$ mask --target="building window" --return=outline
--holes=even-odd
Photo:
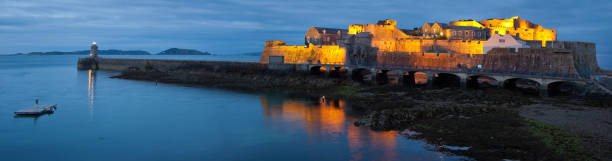
[[[505,43],[505,39],[499,39],[499,43]]]

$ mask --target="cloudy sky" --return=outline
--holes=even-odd
[[[494,0],[476,1],[470,0],[466,1],[458,0],[451,1],[431,0],[424,1],[396,0],[392,1],[372,0],[313,0],[303,1],[281,0],[209,0],[201,1],[165,0],[133,1],[129,0],[0,0],[0,54],[10,54],[20,52],[45,51],[68,51],[88,49],[90,42],[96,40],[102,49],[139,49],[155,53],[171,47],[192,48],[219,54],[231,54],[261,51],[266,40],[285,40],[292,44],[302,44],[303,35],[310,26],[317,26],[345,28],[350,24],[374,23],[379,19],[396,19],[401,28],[415,28],[428,21],[445,22],[462,19],[473,19],[504,18],[517,16],[549,28],[558,29],[558,40],[585,41],[597,43],[598,54],[612,54],[611,40],[612,32],[612,0],[584,0],[580,1],[560,0],[522,0],[502,1]]]

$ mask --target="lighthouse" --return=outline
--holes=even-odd
[[[95,58],[97,57],[98,53],[98,48],[96,42],[94,42],[96,41],[92,42],[90,54],[90,57]]]

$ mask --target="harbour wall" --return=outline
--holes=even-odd
[[[168,71],[184,69],[202,70],[221,71],[231,71],[254,72],[264,71],[268,69],[268,64],[264,64],[255,62],[238,62],[216,61],[185,60],[170,60],[148,59],[128,59],[106,58],[98,58],[80,58],[77,65],[78,69],[95,69],[115,71],[140,70],[145,71],[153,70],[164,71]],[[281,69],[293,69],[288,67],[280,68]]]

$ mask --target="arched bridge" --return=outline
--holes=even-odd
[[[479,88],[485,86],[495,86],[505,88],[511,88],[532,89],[536,94],[545,95],[561,91],[567,88],[567,84],[573,85],[576,88],[584,89],[589,79],[581,78],[579,75],[566,73],[552,73],[521,71],[492,70],[445,67],[425,66],[389,65],[371,66],[350,65],[330,64],[304,64],[302,70],[308,70],[311,74],[332,77],[340,77],[349,78],[355,81],[366,82],[380,84],[402,84],[411,86],[424,85],[433,85],[462,87]]]

